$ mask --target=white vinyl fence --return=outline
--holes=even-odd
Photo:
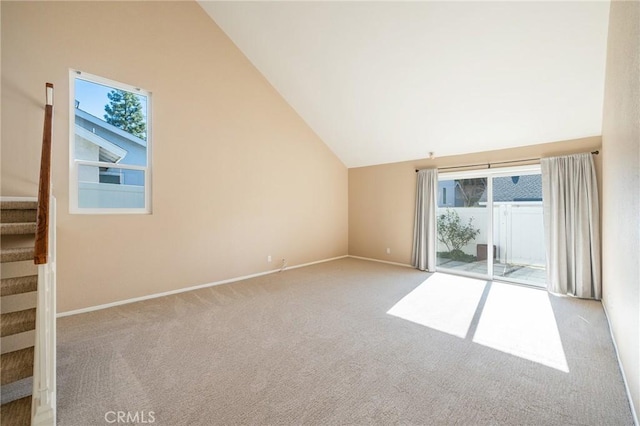
[[[496,259],[499,263],[522,265],[545,266],[544,230],[543,221],[543,208],[541,202],[519,202],[514,203],[495,203],[493,220],[494,244],[496,248]],[[460,217],[461,223],[465,226],[473,217],[473,226],[481,231],[475,240],[470,242],[462,249],[466,254],[477,255],[477,244],[487,244],[487,221],[488,209],[484,207],[449,207],[451,208],[438,208],[437,215],[445,214],[447,209],[457,212]],[[438,251],[447,251],[446,246],[438,240]]]
[[[144,186],[111,184],[92,182],[85,182],[81,181],[79,184],[78,193],[79,207],[84,208],[144,208],[145,204],[145,197]]]

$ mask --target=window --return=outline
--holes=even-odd
[[[437,207],[437,269],[477,277],[503,280],[544,287],[546,280],[546,255],[545,251],[542,197],[542,182],[539,165],[526,166],[444,173],[439,174],[439,187],[442,194]],[[448,191],[449,197],[444,196]]]
[[[150,92],[124,84],[78,71],[72,70],[70,74],[70,213],[150,213],[151,155]]]

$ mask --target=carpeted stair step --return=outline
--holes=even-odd
[[[38,276],[36,275],[27,276],[19,277],[2,279],[0,282],[0,296],[6,296],[30,292],[37,291],[37,284]]]
[[[21,350],[15,351],[0,355],[0,382],[2,386],[31,376],[33,375],[34,351],[34,347],[30,347]]]
[[[36,222],[37,214],[37,210],[33,209],[10,209],[6,210],[0,210],[0,221],[3,223],[9,223],[32,222]]]
[[[0,200],[0,210],[37,210],[37,202],[34,198],[34,200],[16,201],[10,201]]]
[[[32,399],[30,395],[2,405],[0,411],[0,426],[29,426],[31,423],[31,411]]]
[[[3,337],[35,329],[36,315],[36,309],[34,308],[13,312],[5,313],[0,316],[0,337]]]
[[[33,391],[33,376],[20,380],[1,386],[0,399],[2,405],[6,404],[12,401],[20,399],[32,395]]]
[[[22,222],[20,223],[0,223],[0,235],[20,235],[35,234],[36,230],[36,222]]]
[[[20,248],[12,248],[2,249],[0,252],[0,261],[1,263],[22,261],[34,259],[34,247],[28,247],[24,248],[22,247]]]

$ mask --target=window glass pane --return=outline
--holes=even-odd
[[[545,266],[546,262],[545,251],[542,197],[542,181],[540,173],[530,175],[517,175],[493,178],[493,240],[497,250],[494,266],[494,277],[534,285],[544,286],[546,282]]]
[[[78,203],[80,208],[145,208],[145,187],[144,170],[130,170],[119,168],[111,168],[80,165],[78,171]]]
[[[487,178],[440,180],[438,189],[437,232],[438,241],[437,252],[437,265],[441,268],[487,275],[487,202]]]
[[[76,77],[75,82],[75,115],[74,119],[75,135],[75,159],[82,160],[145,166],[147,165],[148,103],[148,96],[131,92],[85,80]]]
[[[70,147],[72,151],[71,165],[70,200],[70,210],[74,213],[118,213],[117,209],[126,209],[130,213],[150,213],[150,184],[148,178],[150,174],[149,154],[150,142],[150,101],[151,93],[136,87],[77,71],[71,71],[72,81],[72,113],[70,118],[71,132]]]

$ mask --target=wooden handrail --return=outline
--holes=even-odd
[[[53,111],[53,92],[54,86],[50,83],[46,83],[46,101],[40,171],[37,210],[37,217],[36,234],[34,256],[34,263],[38,265],[47,263],[48,253],[49,219],[49,205],[51,182],[50,184],[51,164],[52,121]]]

